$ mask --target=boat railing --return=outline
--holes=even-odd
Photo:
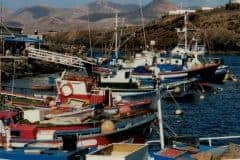
[[[212,141],[215,140],[223,140],[236,139],[240,139],[240,136],[225,136],[221,137],[209,137],[199,138],[200,143],[202,141],[208,141],[209,145],[209,147],[212,147]]]

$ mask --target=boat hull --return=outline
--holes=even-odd
[[[62,95],[58,95],[59,99],[60,99],[61,103],[69,103],[70,100],[76,100],[83,103],[84,104],[95,104],[102,103],[105,99],[105,95],[101,95],[97,94],[96,95],[92,94],[82,95],[84,94],[80,95],[82,94],[76,94],[66,97]]]
[[[121,83],[115,82],[117,83],[99,83],[99,87],[104,88],[111,88],[112,90],[121,89],[137,89],[139,88],[137,83]]]
[[[66,131],[60,132],[56,132],[55,136],[57,137],[61,137],[67,135],[78,135],[78,139],[79,143],[83,146],[89,147],[92,146],[101,146],[116,142],[119,142],[131,139],[132,138],[134,139],[134,143],[143,143],[144,139],[144,138],[148,133],[151,123],[156,119],[156,115],[154,114],[150,114],[152,115],[139,116],[131,126],[130,127],[130,123],[121,127],[116,128],[116,130],[111,132],[105,133],[94,134],[84,135],[80,132],[64,132]],[[119,125],[122,124],[121,122]]]
[[[189,70],[183,71],[179,71],[167,72],[159,73],[159,77],[162,79],[174,79],[190,77],[194,77],[199,75],[203,80],[207,81],[211,81],[213,79],[215,72],[219,66],[219,64],[206,64]]]

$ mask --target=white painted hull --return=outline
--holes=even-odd
[[[153,91],[139,92],[115,92],[111,93],[113,94],[113,97],[117,97],[120,96],[124,98],[125,97],[129,97],[140,96],[144,96],[151,95],[156,93],[156,90],[151,90]]]
[[[183,72],[179,73],[171,74],[166,73],[168,74],[161,73],[163,74],[159,74],[159,78],[162,79],[174,79],[185,78],[189,75],[187,74],[189,73]]]

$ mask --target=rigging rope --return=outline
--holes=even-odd
[[[12,85],[11,94],[12,92],[11,100],[11,104],[13,104],[13,97],[15,82],[15,69],[16,71],[15,67],[16,69],[15,63],[15,59],[13,62],[13,70],[12,81]]]

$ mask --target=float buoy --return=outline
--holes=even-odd
[[[101,132],[104,133],[109,133],[114,131],[115,130],[115,126],[113,122],[111,120],[107,120],[103,122],[101,126]]]
[[[56,101],[53,100],[49,102],[49,107],[52,108],[56,107]]]
[[[200,99],[205,99],[205,96],[204,95],[200,95]]]
[[[44,99],[44,103],[47,105],[49,105],[50,102],[54,100],[54,98],[52,97],[45,97]]]
[[[183,113],[181,109],[177,109],[175,112],[176,115],[179,115],[183,114]]]
[[[180,93],[181,92],[181,88],[180,87],[176,87],[174,90],[175,93]]]

